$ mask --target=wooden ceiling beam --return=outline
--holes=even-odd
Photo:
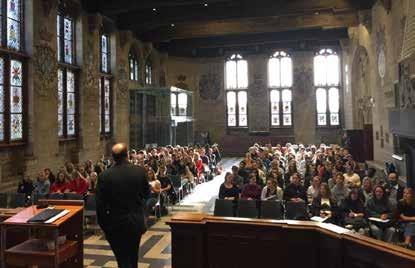
[[[358,25],[358,17],[357,12],[347,12],[335,13],[331,12],[293,16],[284,16],[262,17],[234,19],[200,22],[186,23],[178,24],[173,27],[169,26],[156,29],[140,35],[140,37],[146,41],[158,42],[181,39],[189,39],[240,34],[245,34],[266,33],[288,31],[302,29],[325,29],[349,27]]]

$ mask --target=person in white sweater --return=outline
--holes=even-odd
[[[263,189],[261,195],[261,200],[275,200],[282,201],[283,195],[283,191],[279,186],[278,188],[277,181],[274,179],[268,179],[267,182],[266,186]]]

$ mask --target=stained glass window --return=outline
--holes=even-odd
[[[173,93],[171,95],[171,114],[172,116],[176,116],[177,114],[176,109],[177,111],[177,94]]]
[[[99,114],[100,118],[100,130],[102,134],[110,134],[112,130],[112,125],[111,121],[112,113],[112,107],[111,86],[111,82],[109,78],[105,77],[101,77],[99,85],[100,87],[99,100],[100,110]]]
[[[292,126],[292,93],[293,75],[292,60],[289,54],[283,51],[277,51],[268,59],[268,84],[270,91],[270,100],[271,122],[271,126],[273,127],[286,126],[284,127]]]
[[[227,104],[227,127],[248,127],[248,120],[247,105],[248,103],[247,98],[248,76],[248,64],[246,60],[239,54],[234,54],[228,58],[225,64],[225,84],[227,92],[226,98]]]
[[[187,114],[188,97],[187,94],[183,93],[179,93],[181,94],[178,94],[178,100],[179,116],[186,116]]]
[[[152,83],[152,63],[149,61],[147,61],[145,68],[145,82],[147,85],[151,85]]]
[[[314,84],[316,88],[317,121],[317,126],[340,126],[340,95],[339,91],[340,87],[340,61],[339,57],[335,51],[331,49],[322,49],[317,52],[314,58]]]
[[[101,36],[101,40],[100,44],[101,52],[101,72],[105,73],[109,73],[110,71],[110,40],[108,36],[109,35],[104,34],[102,35]]]
[[[6,28],[7,26],[7,47],[11,49],[17,50],[21,50],[21,29],[22,25],[21,6],[21,0],[7,0],[6,4],[8,5],[6,10],[7,14],[6,16],[7,20]],[[1,16],[4,16],[3,11]]]
[[[65,63],[70,64],[74,64],[74,25],[73,18],[69,17],[70,16],[65,15],[64,5],[64,1],[60,1],[59,10],[57,17],[57,48],[58,60]]]
[[[139,66],[138,59],[133,49],[131,49],[129,55],[129,64],[130,80],[138,81],[139,79]]]
[[[4,70],[4,59],[2,58],[0,58],[0,141],[4,141],[5,137],[4,128],[4,115],[5,111],[4,98],[5,93],[4,90],[4,74],[3,76]]]
[[[22,62],[15,60],[11,60],[10,65],[10,140],[12,141],[19,140],[23,139],[23,103],[22,84],[23,80],[22,75]]]

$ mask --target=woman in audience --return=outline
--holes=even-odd
[[[281,188],[279,186],[278,188],[277,181],[274,179],[272,178],[267,180],[267,184],[266,185],[263,189],[261,195],[261,200],[275,200],[282,201],[283,197],[283,192]]]
[[[347,167],[346,165],[346,173],[344,174],[343,175],[345,179],[345,185],[350,188],[356,187],[359,188],[361,187],[361,181],[359,175],[356,173],[354,171],[352,167],[348,165]]]
[[[341,206],[341,202],[347,197],[350,191],[344,184],[344,178],[343,174],[339,173],[337,173],[336,176],[336,183],[334,187],[331,190],[333,197],[336,201],[338,206]]]
[[[84,179],[88,179],[89,175],[86,171],[85,164],[81,163],[83,164],[78,164],[77,167],[77,169],[79,173]]]
[[[163,206],[164,206],[164,202],[169,198],[170,202],[175,203],[177,199],[176,194],[174,190],[174,188],[170,178],[169,177],[166,173],[166,167],[162,166],[160,166],[156,175],[159,181],[160,181],[161,187],[160,194],[161,192],[161,201]]]
[[[291,162],[288,166],[288,170],[284,176],[285,187],[286,186],[290,184],[290,180],[293,175],[297,173],[297,168],[295,162]]]
[[[405,240],[403,245],[408,248],[414,248],[415,244],[413,242],[413,238],[415,235],[415,199],[414,192],[412,188],[406,187],[403,193],[403,198],[398,203],[398,210],[399,220],[403,223],[404,227],[404,236]]]
[[[309,202],[313,202],[311,201],[318,196],[320,192],[320,188],[321,180],[319,176],[314,176],[314,177],[311,184],[307,190],[307,195]]]
[[[366,231],[363,229],[367,227],[367,223],[364,217],[365,215],[365,210],[364,203],[360,196],[358,189],[352,189],[347,197],[342,203],[341,209],[343,213],[343,225],[348,229],[352,229],[362,234]]]
[[[84,196],[85,195],[87,194],[89,186],[88,181],[81,175],[79,171],[75,171],[70,175],[72,175],[72,179],[70,182],[68,187],[69,191],[69,192]]]
[[[303,202],[307,203],[307,195],[305,187],[300,184],[300,178],[298,173],[294,173],[291,178],[291,181],[289,185],[285,188],[283,196],[284,200],[288,201],[299,202]]]
[[[159,196],[161,191],[161,184],[159,180],[158,180],[154,171],[151,167],[150,167],[147,173],[148,180],[150,185],[150,191],[151,189],[150,195],[146,200],[146,212],[150,215],[153,211],[155,206],[159,200]],[[157,215],[158,218],[162,215]]]
[[[28,175],[24,175],[21,181],[19,182],[17,190],[17,193],[21,193],[25,194],[27,200],[30,196],[31,196],[33,191],[35,188],[33,182],[29,176]]]
[[[62,172],[58,172],[56,179],[56,180],[52,185],[50,191],[52,193],[60,193],[62,194],[68,191],[69,191],[69,186],[67,178],[66,173]]]
[[[89,186],[88,193],[91,194],[95,194],[96,190],[97,182],[98,178],[98,174],[97,173],[93,171],[92,173],[91,171],[89,178],[88,183],[89,181]]]
[[[371,179],[366,177],[363,181],[362,186],[359,193],[361,196],[364,202],[365,202],[372,197],[373,193],[372,181]]]
[[[370,228],[372,235],[376,238],[387,242],[391,242],[393,238],[394,233],[394,229],[392,226],[392,212],[390,203],[385,193],[385,190],[383,186],[377,185],[374,189],[374,193],[372,197],[368,199],[366,204],[367,214],[369,218],[370,224]]]
[[[228,172],[225,175],[225,179],[224,183],[222,183],[220,187],[218,197],[219,195],[219,199],[235,200],[239,198],[239,192],[240,194],[239,188],[234,185],[233,182],[233,177],[232,173]]]
[[[35,185],[34,193],[37,194],[41,195],[45,195],[49,194],[50,188],[50,183],[48,179],[46,178],[44,170],[41,170],[38,175]]]
[[[55,177],[50,168],[45,168],[44,170],[46,178],[48,179],[51,185],[55,182]]]
[[[257,176],[255,173],[251,173],[249,176],[249,183],[244,186],[242,191],[241,196],[242,199],[255,200],[260,200],[261,196],[261,188],[257,183]]]
[[[321,183],[319,193],[317,197],[313,199],[313,201],[311,207],[311,214],[314,216],[318,216],[322,218],[326,219],[325,222],[329,221],[333,223],[337,223],[337,203],[332,197],[330,190],[327,183]]]

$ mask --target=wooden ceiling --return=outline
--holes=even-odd
[[[184,42],[194,55],[194,49],[199,49],[203,46],[210,46],[214,43],[218,47],[255,43],[254,36],[263,42],[275,41],[275,35],[279,33],[287,33],[288,37],[296,35],[299,40],[302,36],[315,39],[313,33],[319,31],[318,36],[325,36],[323,31],[331,31],[334,38],[338,38],[340,32],[344,33],[345,28],[359,24],[358,11],[371,8],[376,0],[239,0],[147,0],[83,0],[83,4],[87,11],[93,13],[98,12],[114,20],[119,28],[125,30],[130,30],[139,38],[144,41],[152,42],[157,46],[170,49]],[[279,38],[286,38],[285,34],[279,34]]]

